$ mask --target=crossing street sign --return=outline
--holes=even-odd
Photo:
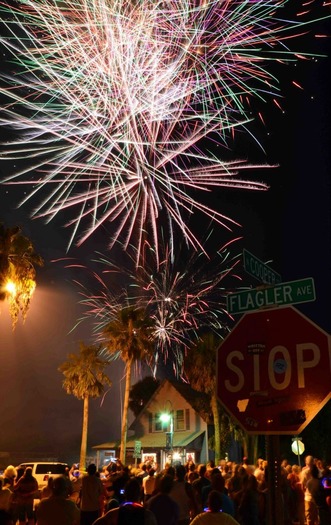
[[[281,282],[281,275],[276,272],[266,264],[264,263],[254,255],[247,250],[243,248],[243,263],[245,271],[252,276],[264,283],[267,284],[273,285]]]
[[[280,283],[274,286],[254,289],[232,293],[227,296],[227,309],[229,314],[238,314],[263,308],[271,308],[271,307],[288,305],[313,301],[316,299],[314,282],[313,278],[304,278],[306,279]]]

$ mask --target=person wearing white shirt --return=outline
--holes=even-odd
[[[153,494],[155,487],[156,482],[155,471],[153,468],[149,468],[148,475],[142,479],[142,484],[144,495],[144,502],[146,503],[148,500]]]

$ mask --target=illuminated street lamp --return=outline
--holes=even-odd
[[[18,272],[16,268],[11,268],[11,275],[5,283],[2,291],[9,306],[9,312],[12,319],[12,325],[14,329],[18,319],[19,313],[21,313],[24,322],[30,305],[31,299],[36,287],[35,274],[34,268],[31,266],[27,269],[25,269],[25,274],[22,272]]]
[[[174,430],[173,421],[173,416],[172,412],[168,413],[163,413],[160,415],[160,419],[162,423],[169,424],[169,428],[170,430],[166,432],[166,450],[170,450],[171,459],[172,461],[173,449],[173,434]]]

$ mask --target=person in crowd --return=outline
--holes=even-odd
[[[0,476],[0,525],[13,525],[11,513],[11,502],[13,493],[7,486],[3,486],[4,482],[4,478]]]
[[[3,486],[6,487],[10,488],[10,490],[13,490],[14,483],[15,479],[17,476],[17,470],[13,465],[9,465],[4,471],[3,476]]]
[[[191,483],[199,478],[199,475],[196,466],[193,462],[189,462],[187,465],[186,470],[186,478],[185,476],[186,481],[190,482]]]
[[[265,479],[265,475],[264,464],[265,462],[262,457],[257,460],[255,471],[254,469],[254,475],[256,478],[258,482],[259,486],[260,486],[264,485]]]
[[[192,486],[196,500],[197,500],[198,510],[202,512],[202,505],[203,507],[202,498],[202,491],[204,487],[209,487],[211,482],[210,483],[210,479],[206,477],[207,470],[207,466],[204,464],[200,464],[197,470],[198,474],[198,478],[192,482]]]
[[[26,525],[27,522],[30,525],[34,525],[34,509],[33,507],[35,498],[38,494],[38,483],[36,479],[32,474],[32,467],[26,467],[24,473],[18,480],[14,485],[14,495],[17,506],[17,509],[19,525]]]
[[[94,525],[157,525],[156,517],[154,515],[150,510],[146,508],[140,503],[141,489],[141,485],[138,479],[132,477],[126,484],[124,490],[124,502],[118,507],[110,510],[103,516],[97,519],[93,524]]]
[[[243,457],[242,466],[246,471],[248,475],[253,474],[254,472],[252,468],[249,464],[249,461],[247,456]]]
[[[163,472],[161,473],[164,475],[168,474],[169,475],[173,477],[174,480],[175,476],[175,467],[171,465],[167,464]]]
[[[175,477],[173,485],[169,494],[172,499],[178,504],[180,510],[180,514],[178,522],[178,525],[188,525],[193,517],[197,514],[198,508],[193,488],[193,484],[188,483],[185,479],[186,471],[184,465],[177,465],[175,468]]]
[[[281,463],[280,467],[286,469],[289,464],[288,460],[287,458],[283,458],[281,462]]]
[[[84,476],[84,474],[78,470],[74,470],[74,475],[70,476],[70,493],[69,497],[80,509],[81,494],[82,480]]]
[[[291,473],[292,467],[288,462],[289,461],[284,459],[280,467],[280,471],[279,482],[281,492],[282,500],[283,517],[285,525],[290,523],[290,511],[291,489],[290,484],[288,478],[289,473]]]
[[[23,475],[25,471],[25,467],[18,467],[16,470],[17,474],[14,481],[14,487],[10,490],[12,490],[11,508],[10,512],[13,520],[14,525],[18,520],[18,505],[19,495],[15,493],[14,488],[17,483],[19,480]]]
[[[260,525],[259,493],[258,492],[258,482],[254,475],[250,473],[245,480],[242,489],[240,498],[238,504],[236,516],[241,525]]]
[[[120,475],[122,474],[117,470],[117,466],[115,462],[111,462],[106,468],[105,472],[106,476],[102,481],[103,485],[106,489],[107,497],[105,508],[105,510],[109,510],[109,503],[117,502],[119,505],[119,501],[116,497],[114,487],[114,483],[116,489],[116,484],[115,482]]]
[[[148,475],[142,479],[142,485],[144,502],[147,502],[149,498],[153,495],[155,489],[156,479],[155,472],[154,468],[150,468],[148,472]]]
[[[157,525],[177,525],[179,517],[179,506],[169,495],[174,483],[173,477],[169,475],[165,475],[160,478],[158,486],[158,493],[153,496],[148,500],[146,504],[146,508],[152,511],[156,518]]]
[[[127,467],[122,466],[121,470],[117,470],[117,474],[114,477],[112,481],[112,485],[113,497],[121,504],[124,500],[124,489],[126,484],[130,478],[130,473],[128,467]]]
[[[331,516],[326,500],[326,493],[324,487],[323,487],[319,469],[315,463],[311,468],[311,475],[310,479],[306,482],[306,492],[308,491],[312,497],[313,505],[310,506],[309,520],[311,524],[318,525],[330,525],[331,520]],[[308,524],[307,514],[306,516],[306,521]]]
[[[83,476],[82,481],[80,507],[81,512],[80,521],[80,525],[91,525],[100,515],[102,506],[101,501],[102,496],[107,497],[106,490],[101,480],[97,475],[97,469],[95,464],[90,464],[87,468],[87,475]]]
[[[234,468],[234,470],[230,479],[228,482],[228,492],[231,498],[235,498],[233,497],[240,491],[242,487],[243,481],[247,476],[246,468],[245,470],[240,464],[236,464]]]
[[[209,493],[208,500],[208,507],[207,511],[200,513],[191,521],[190,525],[240,525],[234,518],[234,517],[222,511],[222,494],[217,491],[213,490]]]
[[[240,465],[241,464],[236,464],[233,475],[228,483],[228,494],[234,503],[235,517],[237,517],[237,510],[239,505],[243,490],[247,482],[248,475],[245,468]]]
[[[302,486],[304,493],[304,501],[305,515],[306,525],[315,525],[318,518],[317,508],[310,491],[307,487],[307,483],[312,476],[312,468],[314,464],[314,459],[312,455],[308,455],[305,459],[305,465],[302,469],[300,478]]]
[[[222,465],[222,469],[221,471],[225,481],[225,488],[227,492],[228,483],[232,475],[232,466],[229,461],[224,463],[226,464]]]
[[[53,493],[53,477],[50,476],[47,481],[47,485],[44,487],[42,489],[40,493],[40,499],[42,499],[50,497]]]
[[[319,458],[315,458],[314,461],[318,469],[319,473],[319,478],[323,478],[327,469],[325,464],[324,464],[323,460]]]
[[[201,495],[202,503],[202,508],[206,507],[208,503],[208,498],[209,494],[212,490],[216,490],[222,494],[222,507],[223,511],[230,515],[234,516],[234,504],[230,497],[225,493],[225,480],[220,471],[216,468],[211,475],[210,481],[209,485],[202,488],[202,497]]]
[[[53,479],[50,485],[51,493],[48,497],[42,499],[36,510],[37,525],[79,525],[80,521],[80,512],[76,504],[68,498],[68,485],[64,475]]]
[[[145,463],[141,463],[139,466],[138,471],[136,475],[139,479],[141,479],[145,478],[148,474],[147,469],[147,465]]]
[[[69,478],[71,482],[75,482],[75,480],[79,478],[80,473],[79,466],[78,464],[73,464],[71,468],[68,473]]]
[[[209,480],[211,473],[216,466],[214,460],[209,460],[206,466],[206,476]]]
[[[290,472],[287,477],[290,489],[289,506],[289,517],[292,523],[295,522],[300,525],[304,525],[305,520],[304,513],[304,494],[301,483],[300,478],[301,469],[299,465],[293,464]]]

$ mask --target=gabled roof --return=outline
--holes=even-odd
[[[179,381],[164,379],[159,385],[149,400],[144,406],[132,423],[129,428],[131,429],[135,427],[135,422],[141,418],[142,414],[146,412],[151,404],[165,384],[168,383],[184,398],[199,415],[205,422],[210,423],[210,414],[206,413],[204,406],[210,406],[209,397],[207,394],[197,391],[193,389],[186,383]]]
[[[199,415],[207,422],[210,418],[210,414],[205,412],[204,405],[210,407],[210,397],[208,394],[194,390],[188,383],[178,381],[174,381],[168,380],[176,389],[186,400]]]

